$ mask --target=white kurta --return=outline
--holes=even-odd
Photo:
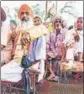
[[[80,39],[77,43],[76,41],[76,51],[79,52],[83,53],[83,30],[81,31],[79,31],[79,35]]]
[[[8,64],[6,64],[1,67],[1,79],[2,81],[18,82],[19,80],[21,80],[22,77],[23,68],[20,66],[20,63],[15,61],[15,60],[10,61]],[[28,24],[28,28],[29,28],[29,25],[30,25],[31,28],[31,24]],[[30,23],[30,22],[29,22]],[[26,26],[27,26],[27,25]]]
[[[16,82],[20,81],[22,77],[21,74],[23,70],[23,68],[21,68],[19,63],[18,63],[13,60],[11,61],[7,64],[5,64],[5,65],[1,67],[1,80],[4,81]]]
[[[38,82],[42,80],[44,75],[45,70],[45,66],[46,52],[46,37],[44,36],[42,36],[40,37],[36,40],[33,41],[31,46],[30,49],[30,53],[29,54],[30,60],[35,61],[36,60],[40,60],[37,68],[36,66],[37,64],[34,66],[32,67],[37,70],[39,67],[40,74],[38,76]]]
[[[63,43],[68,46],[71,44],[72,45],[75,45],[71,48],[69,47],[66,54],[66,59],[68,60],[69,59],[73,59],[75,54],[77,54],[79,52],[83,53],[83,30],[79,31],[77,31],[80,38],[81,39],[77,42],[74,41],[74,36],[72,35],[76,33],[75,30],[71,29],[73,30],[68,31],[66,35],[65,39]],[[73,43],[74,43],[75,44],[73,44]]]

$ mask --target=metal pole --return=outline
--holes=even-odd
[[[45,11],[46,9],[45,16],[46,18],[47,16],[47,11],[48,5],[48,1],[46,0],[46,7]]]
[[[57,6],[58,8],[57,4],[57,0],[56,3],[56,16],[57,14]]]

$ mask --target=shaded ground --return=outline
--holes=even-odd
[[[83,94],[83,75],[82,73],[80,77],[80,75],[76,75],[74,76],[76,77],[72,78],[69,76],[67,80],[63,80],[63,78],[61,82],[52,82],[45,80],[44,81],[42,85],[35,85],[37,86],[38,94]],[[22,94],[26,94],[20,90],[19,91],[18,93],[15,93],[16,90],[14,88],[11,94]],[[3,94],[9,94],[11,93],[6,93],[11,90],[9,89],[10,90],[5,90],[5,93],[0,93]],[[21,83],[20,85],[17,87],[21,87]],[[6,86],[6,82],[5,85],[3,86]]]
[[[81,83],[80,85],[74,84],[64,84],[53,82],[45,81],[42,87],[40,87],[40,91],[39,94],[83,94],[83,86]]]
[[[41,85],[39,88],[40,91],[39,94],[83,94],[83,81],[84,83],[83,78],[83,73],[77,73],[75,76],[71,77],[69,76],[67,80],[64,80],[62,79],[61,83],[59,82],[60,83],[56,82],[52,82],[45,80],[42,87]]]
[[[83,94],[83,84],[73,84],[75,83],[71,84],[66,84],[55,82],[53,82],[47,81],[46,80],[44,81],[42,86],[37,86],[39,87],[39,91],[38,94]],[[24,92],[14,93],[16,91],[14,90],[11,94],[26,94]],[[5,92],[4,94],[10,94],[10,93]],[[1,94],[3,94],[2,92]],[[32,92],[32,94],[33,94],[33,93]]]

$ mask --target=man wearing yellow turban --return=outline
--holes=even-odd
[[[22,5],[21,6],[18,13],[18,17],[19,19],[23,19],[23,17],[24,15],[22,14],[27,14],[27,16],[31,16],[33,19],[33,11],[32,10],[28,5],[24,4]]]
[[[28,5],[24,4],[22,5],[21,6],[19,10],[18,15],[18,16],[21,22],[21,25],[19,26],[17,26],[16,33],[13,35],[15,36],[14,43],[15,41],[14,48],[14,56],[13,60],[12,60],[7,64],[1,67],[1,80],[5,81],[18,82],[20,79],[21,81],[22,76],[21,73],[22,75],[23,69],[20,65],[21,60],[23,55],[23,49],[21,43],[21,39],[23,31],[23,28],[27,27],[28,28],[32,26],[33,24],[33,19],[32,21],[33,17],[33,11],[32,10]]]

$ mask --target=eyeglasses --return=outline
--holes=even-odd
[[[25,15],[23,14],[29,15],[29,13],[27,12],[21,12],[21,15]]]

